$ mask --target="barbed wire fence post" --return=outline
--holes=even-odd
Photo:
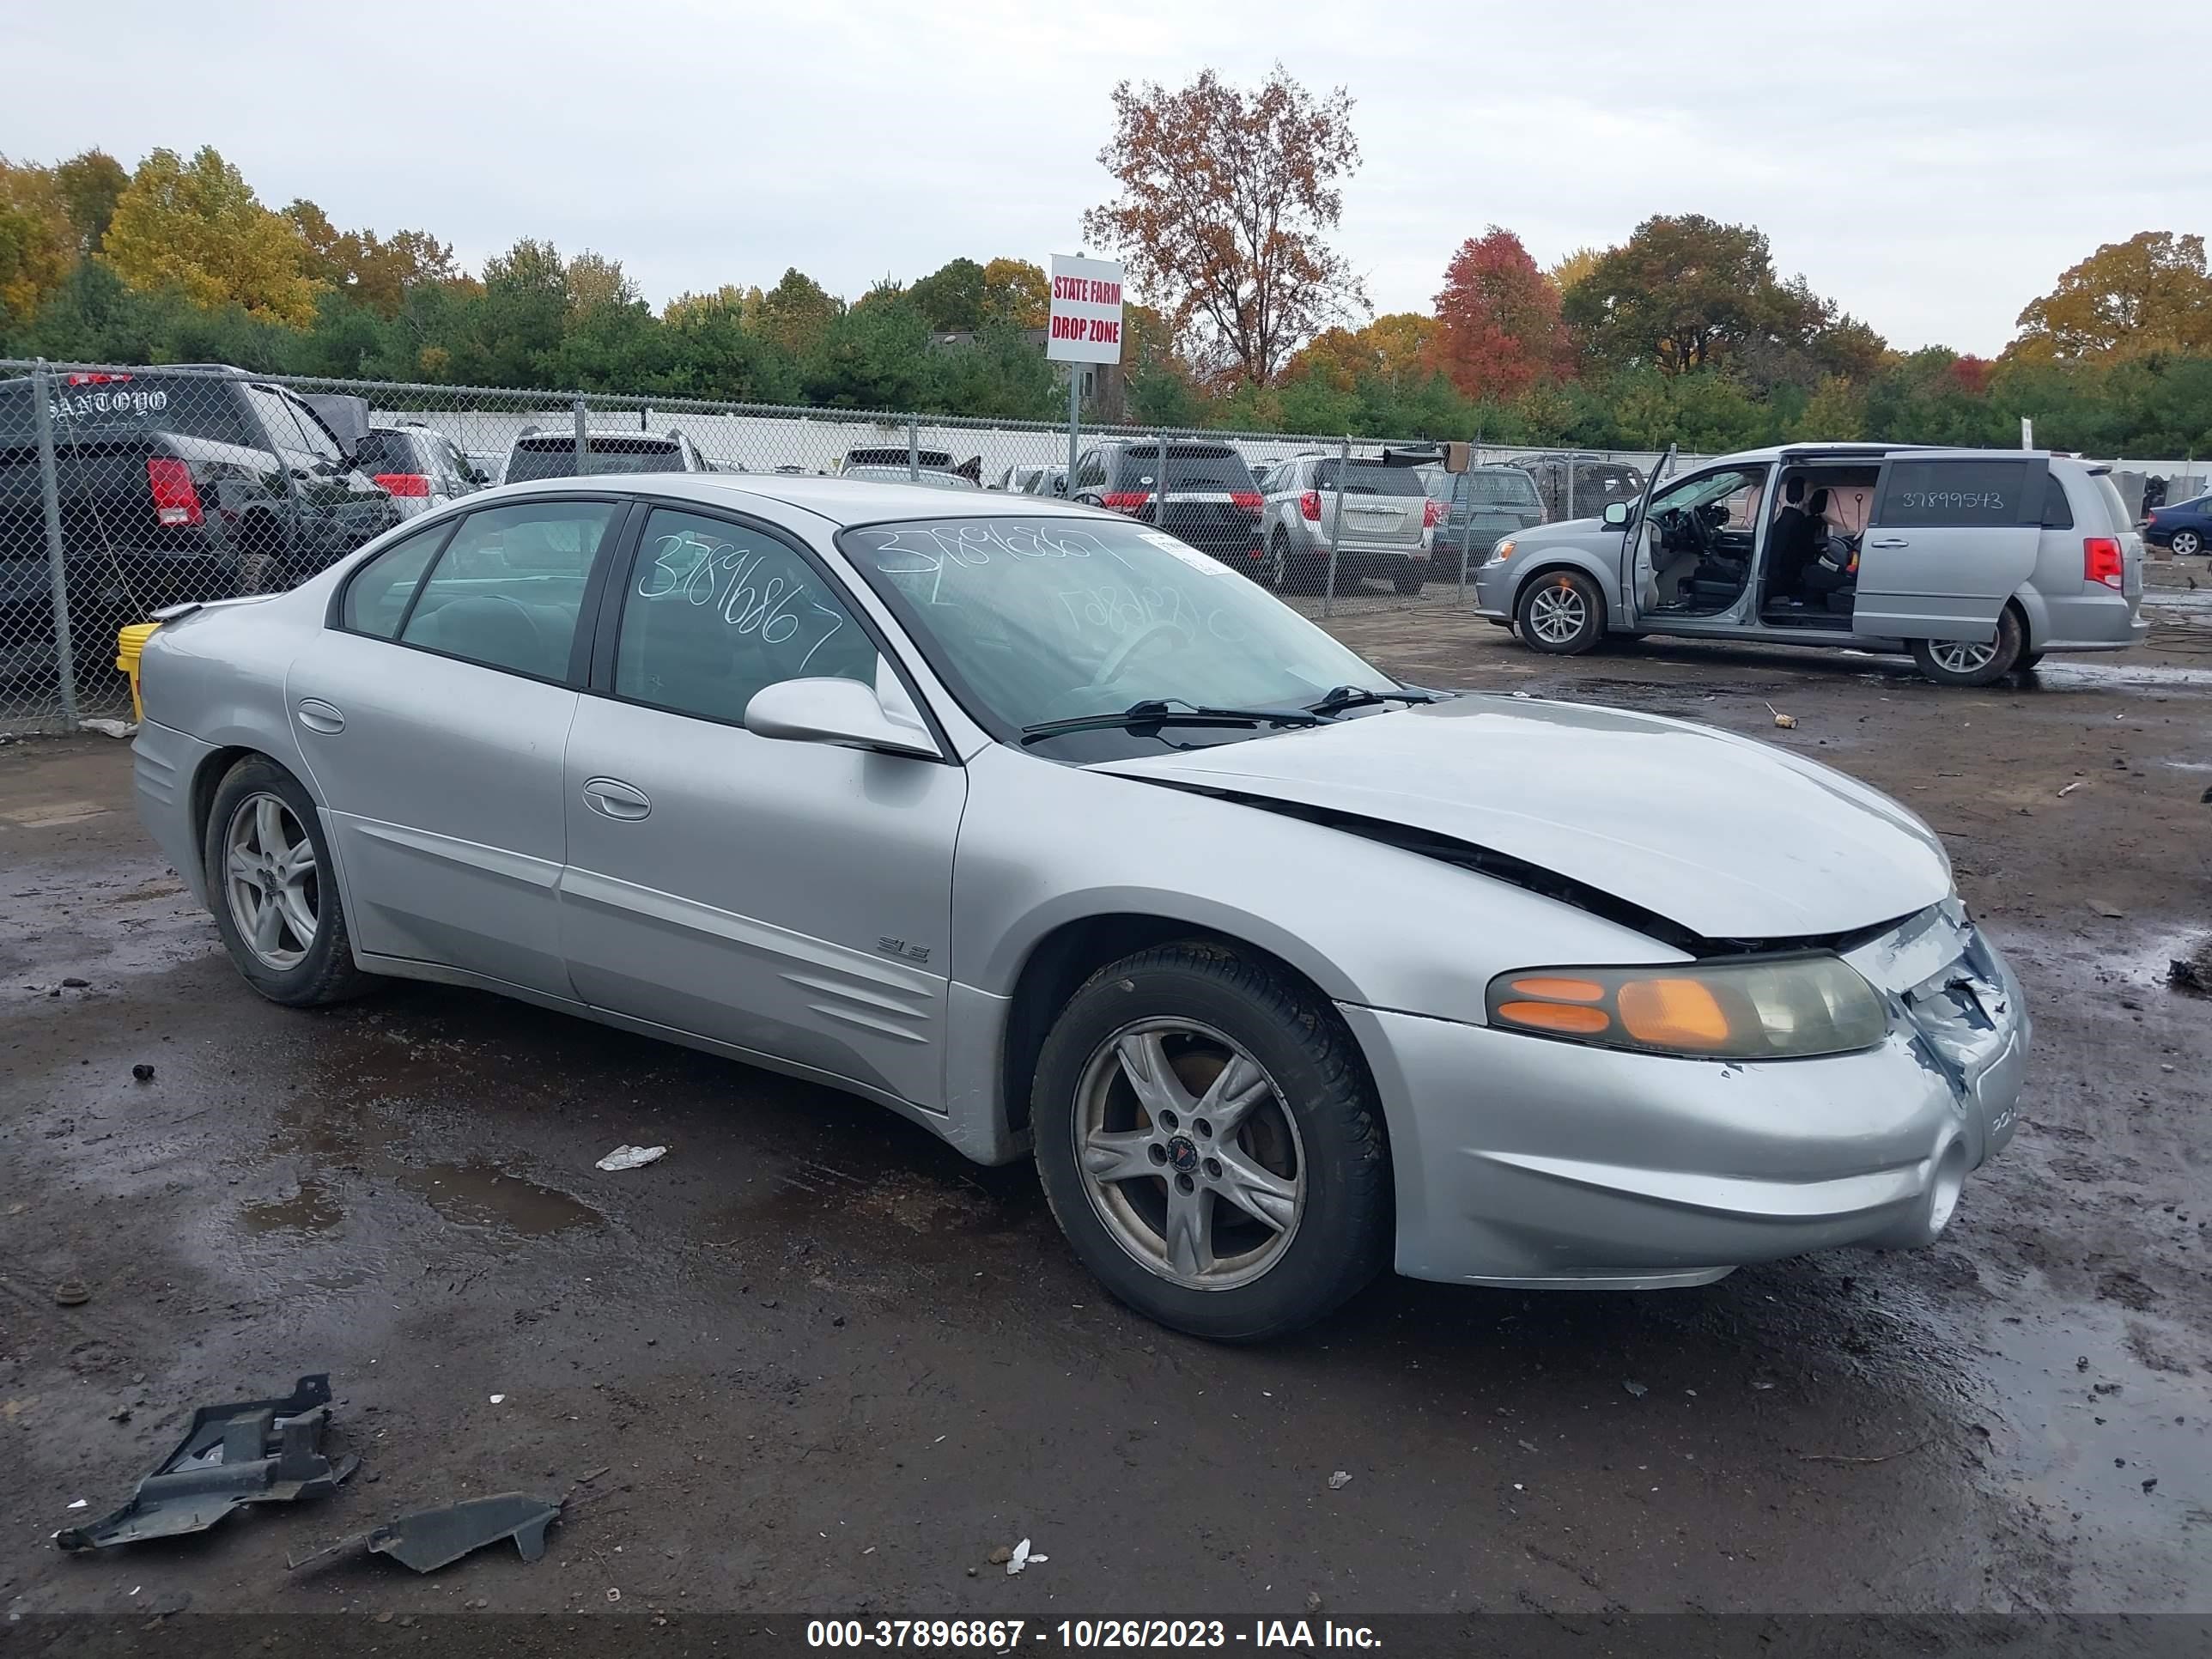
[[[53,433],[51,369],[41,358],[33,372],[32,388],[45,535],[49,564],[58,695],[64,729],[72,732],[77,729],[78,714],[65,553]]]

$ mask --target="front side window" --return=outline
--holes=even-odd
[[[2039,522],[2044,501],[2039,493],[2029,513],[2023,513],[2031,465],[2025,459],[1947,459],[1925,461],[1892,461],[1884,479],[1875,521],[1886,527],[2007,527]]]
[[[1200,706],[1276,708],[1309,704],[1339,685],[1386,690],[1389,678],[1224,564],[1138,522],[1115,523],[1063,517],[954,518],[858,527],[843,532],[839,544],[979,720],[1005,738],[1039,722],[1115,711],[1155,699]],[[1084,740],[1045,738],[1035,752],[1091,757],[1107,753],[1121,734],[1088,734]],[[1205,742],[1254,736],[1251,727],[1205,732]],[[1143,740],[1121,753],[1157,747]]]
[[[1696,475],[1656,495],[1650,508],[1654,517],[1692,508],[1709,509],[1708,515],[1720,529],[1747,531],[1757,523],[1759,505],[1766,479],[1765,467],[1724,468]]]
[[[545,501],[473,513],[464,520],[424,582],[400,641],[490,666],[554,680],[566,675],[590,569],[618,508],[607,502]]]
[[[416,586],[450,526],[442,523],[406,538],[375,556],[360,568],[349,581],[341,608],[341,626],[347,629],[388,640],[396,637]]]
[[[830,677],[874,684],[878,658],[869,637],[815,568],[786,543],[761,531],[719,519],[658,509],[648,519],[624,597],[615,663],[617,696],[689,715],[739,724],[752,695],[769,684],[793,678]]]

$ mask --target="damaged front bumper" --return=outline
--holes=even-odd
[[[1950,899],[1845,957],[1891,1003],[1891,1033],[1871,1050],[1819,1059],[1743,1063],[1686,1060],[1551,1042],[1481,1026],[1346,1005],[1342,1011],[1371,1061],[1386,1109],[1396,1175],[1398,1271],[1417,1278],[1526,1286],[1645,1289],[1711,1282],[1741,1265],[1843,1246],[1905,1247],[1929,1242],[1952,1220],[1966,1177],[2013,1136],[2030,1030],[2022,995],[2008,967]]]

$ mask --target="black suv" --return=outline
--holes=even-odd
[[[1139,439],[1102,441],[1081,454],[1069,495],[1076,502],[1104,507],[1156,525],[1183,543],[1258,578],[1263,556],[1261,533],[1261,494],[1241,453],[1224,442],[1168,439],[1164,515],[1161,511],[1160,441]]]

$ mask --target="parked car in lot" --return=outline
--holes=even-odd
[[[581,468],[579,465],[577,437],[573,428],[528,428],[514,441],[501,471],[501,483],[511,483],[557,477],[643,472],[706,472],[716,470],[689,437],[676,429],[659,435],[625,430],[590,430],[586,434]]]
[[[1342,530],[1334,536],[1338,592],[1370,576],[1389,580],[1399,593],[1419,593],[1430,574],[1431,533],[1441,520],[1441,507],[1430,498],[1424,469],[1382,459],[1352,457],[1339,489],[1339,457],[1316,455],[1294,459],[1271,470],[1261,510],[1269,579],[1279,592],[1320,593],[1329,580],[1333,538],[1341,507]]]
[[[415,516],[473,492],[489,481],[449,438],[423,423],[409,422],[389,426],[372,425],[356,445],[355,463],[392,497],[403,517]]]
[[[288,389],[231,371],[195,368],[54,374],[49,402],[75,648],[85,668],[105,668],[112,658],[112,626],[119,616],[144,608],[289,585],[314,573],[398,521],[400,509],[349,459],[315,413]],[[52,590],[32,379],[0,380],[0,636],[52,637]]]
[[[1501,538],[1543,522],[1543,507],[1534,481],[1527,472],[1513,465],[1489,465],[1452,474],[1437,466],[1422,469],[1428,494],[1440,504],[1443,514],[1434,526],[1432,566],[1440,574],[1456,577],[1462,552],[1469,572],[1482,564]]]
[[[1071,489],[1077,503],[1106,508],[1160,527],[1184,544],[1250,574],[1261,574],[1262,554],[1260,520],[1262,499],[1243,456],[1227,443],[1203,441],[1166,440],[1167,466],[1163,484],[1159,440],[1116,440],[1097,444],[1081,454]]]
[[[2167,547],[2179,557],[2191,557],[2205,552],[2212,544],[2212,494],[2171,504],[2163,504],[2150,510],[2142,527],[2142,538],[2150,544]]]
[[[2142,640],[2142,543],[2103,465],[2037,452],[1902,448],[1878,444],[1804,444],[1725,457],[1659,485],[1656,474],[1637,502],[1608,502],[1601,516],[1542,526],[1500,541],[1477,578],[1478,609],[1540,652],[1583,653],[1611,632],[1910,652],[1924,675],[1944,684],[1986,685],[2049,653],[2118,650]]]
[[[146,645],[135,782],[141,815],[256,991],[289,1006],[333,1002],[392,976],[474,986],[835,1085],[881,1103],[988,1164],[1031,1157],[1071,1246],[1115,1295],[1163,1322],[1216,1339],[1261,1339],[1325,1313],[1383,1268],[1462,1284],[1638,1288],[1708,1283],[1741,1264],[1849,1244],[1913,1245],[1944,1230],[1967,1176],[2013,1134],[2029,1027],[2019,986],[1960,905],[1940,840],[1905,807],[1811,760],[1673,719],[1533,699],[1437,693],[1397,683],[1216,559],[1132,517],[1025,498],[839,479],[572,479],[485,493],[426,514],[292,592],[173,616]]]
[[[1545,522],[1600,515],[1613,501],[1635,501],[1647,483],[1644,473],[1634,465],[1597,454],[1557,453],[1516,455],[1511,465],[1528,476],[1537,487]]]

